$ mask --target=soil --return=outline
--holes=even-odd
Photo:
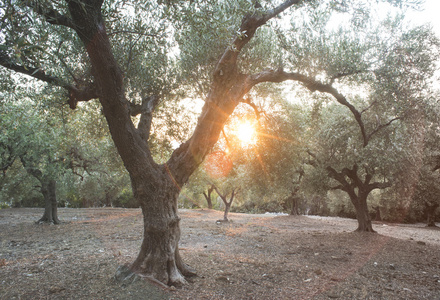
[[[420,224],[411,225],[375,223],[374,227],[379,234],[353,232],[357,225],[355,220],[339,218],[300,216],[254,215],[230,213],[231,223],[215,222],[223,217],[223,212],[211,210],[180,210],[182,235],[180,245],[182,258],[198,271],[198,277],[188,278],[188,284],[179,288],[164,288],[149,281],[139,280],[133,283],[115,281],[114,277],[118,266],[133,262],[140,248],[142,233],[142,215],[139,209],[100,208],[96,209],[64,209],[59,209],[60,225],[34,224],[43,214],[43,209],[0,209],[0,299],[440,299],[440,230]]]

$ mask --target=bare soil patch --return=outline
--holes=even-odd
[[[374,227],[380,234],[364,234],[351,232],[356,228],[356,221],[347,219],[298,216],[251,215],[230,213],[230,223],[216,223],[223,213],[211,210],[184,210],[180,212],[182,233],[180,246],[183,259],[198,271],[198,276],[189,279],[189,284],[181,288],[165,290],[148,282],[140,281],[127,285],[116,282],[114,276],[117,266],[134,261],[140,247],[142,235],[142,215],[139,209],[123,209],[102,208],[98,209],[59,209],[59,216],[64,223],[60,225],[38,225],[34,223],[43,213],[42,209],[0,209],[0,299],[440,299],[440,230],[427,228],[422,224],[409,225],[376,223]]]

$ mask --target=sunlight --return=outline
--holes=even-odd
[[[256,144],[257,140],[255,127],[251,122],[247,121],[241,123],[237,126],[236,133],[237,138],[240,140],[242,146],[247,146]]]

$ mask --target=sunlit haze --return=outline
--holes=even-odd
[[[257,140],[255,126],[251,123],[248,121],[246,121],[241,123],[237,126],[236,133],[237,138],[239,139],[243,147],[250,145],[255,144]]]

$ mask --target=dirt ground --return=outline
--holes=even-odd
[[[98,209],[59,209],[59,216],[64,223],[60,225],[37,225],[33,222],[39,219],[43,213],[42,209],[0,209],[0,299],[359,299],[440,299],[440,230],[427,228],[422,224],[407,225],[375,223],[374,227],[380,234],[361,234],[352,232],[356,227],[356,220],[320,217],[230,214],[232,222],[217,224],[215,220],[222,219],[222,213],[210,210],[184,210],[180,212],[182,233],[180,247],[183,259],[198,271],[198,276],[193,278],[182,288],[164,289],[145,281],[140,281],[127,285],[115,281],[114,274],[119,265],[133,262],[140,248],[142,233],[142,216],[139,209],[123,209],[102,208]]]

